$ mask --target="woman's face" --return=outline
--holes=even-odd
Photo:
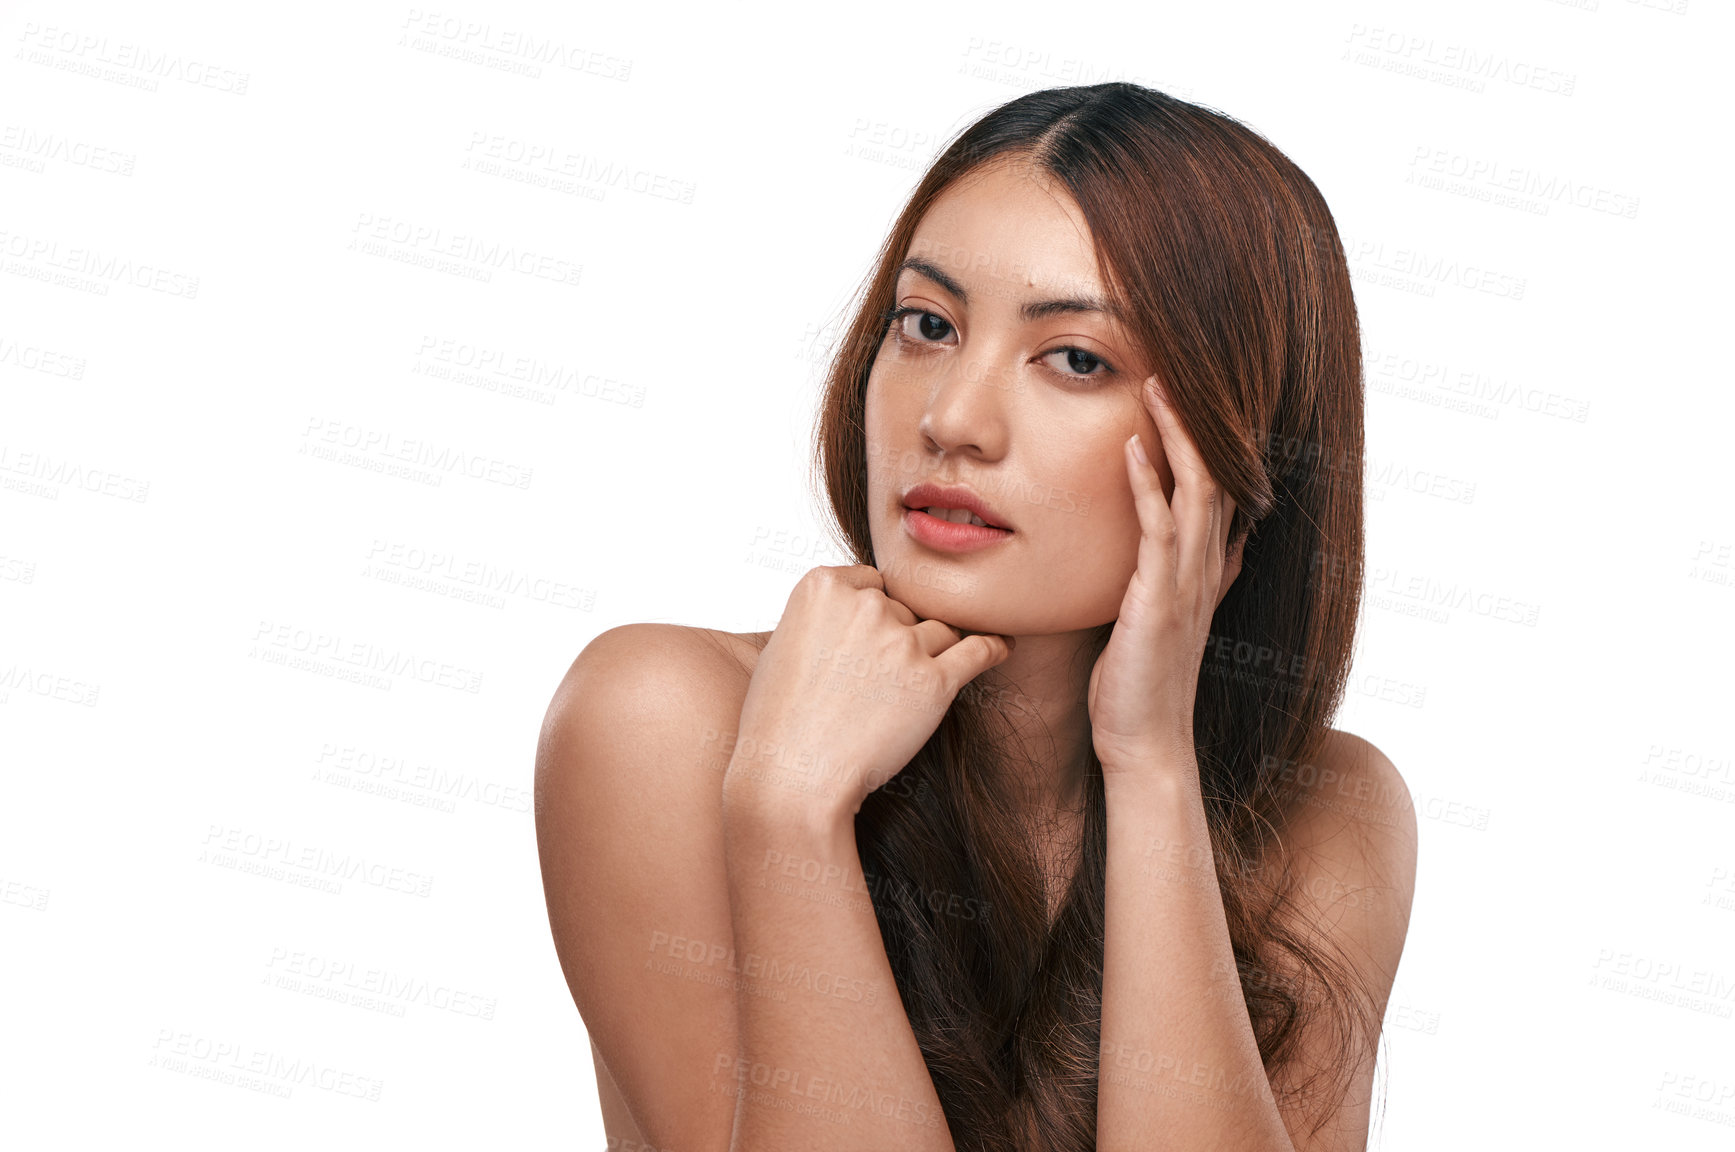
[[[1137,430],[1171,495],[1174,482],[1140,389],[1149,371],[1111,309],[1083,216],[1069,194],[1052,178],[1020,159],[998,161],[949,187],[921,220],[897,279],[894,318],[870,371],[865,410],[872,543],[889,595],[925,619],[938,619],[966,631],[1035,636],[1088,629],[1114,620],[1135,568],[1140,527],[1128,480],[1122,443]],[[958,528],[905,508],[906,494],[923,483],[971,489],[1006,533]],[[917,503],[946,506],[943,499],[917,496]]]

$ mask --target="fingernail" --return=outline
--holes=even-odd
[[[1139,434],[1135,433],[1131,439],[1133,452],[1138,461],[1146,466],[1150,466],[1150,461],[1143,446],[1142,439]]]

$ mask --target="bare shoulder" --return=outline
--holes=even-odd
[[[759,653],[770,633],[738,634],[711,629],[664,623],[631,623],[608,629],[594,637],[576,657],[555,690],[544,717],[538,752],[538,774],[572,758],[562,755],[569,738],[580,737],[594,745],[635,744],[652,735],[647,728],[669,725],[679,728],[691,718],[724,715],[736,720]]]
[[[1418,839],[1415,809],[1407,783],[1391,759],[1368,739],[1329,728],[1313,764],[1301,765],[1295,779],[1301,790],[1281,837],[1284,853],[1300,872],[1304,906],[1311,924],[1337,926],[1355,949],[1371,961],[1389,991],[1407,931],[1415,884]]]
[[[1281,832],[1280,843],[1286,874],[1294,881],[1295,900],[1280,913],[1288,929],[1320,946],[1347,966],[1355,995],[1369,1014],[1346,1038],[1332,1019],[1317,1015],[1304,1022],[1294,1057],[1274,1074],[1273,1085],[1288,1091],[1305,1070],[1327,1068],[1349,1057],[1351,1072],[1346,1091],[1339,1101],[1304,1093],[1283,1114],[1296,1149],[1318,1152],[1365,1148],[1369,1124],[1376,1042],[1390,1000],[1409,927],[1416,872],[1417,837],[1415,813],[1408,787],[1392,760],[1371,742],[1347,732],[1328,730],[1311,764],[1296,765],[1300,795]],[[1348,1053],[1338,1045],[1350,1038]]]
[[[572,663],[551,701],[550,716],[570,703],[582,688],[593,692],[606,683],[618,694],[661,696],[666,690],[701,689],[730,683],[739,674],[750,678],[756,654],[770,634],[736,634],[713,629],[665,623],[631,623],[608,629],[592,639]]]
[[[1300,918],[1293,926],[1315,935],[1322,930],[1362,959],[1381,1008],[1392,984],[1408,928],[1416,878],[1418,839],[1415,809],[1407,784],[1392,760],[1371,742],[1347,732],[1329,728],[1311,762],[1292,766],[1295,802],[1281,825],[1274,864],[1293,877],[1297,899],[1288,912]]]
[[[732,1066],[736,1044],[734,994],[722,964],[733,942],[720,821],[722,786],[760,634],[746,636],[672,624],[634,623],[608,629],[585,646],[556,687],[542,723],[535,764],[536,832],[549,920],[559,961],[596,1056],[599,1096],[611,1145],[726,1149],[733,1119],[734,1085],[717,1071]]]
[[[694,781],[688,770],[704,760],[705,721],[724,717],[740,672],[729,644],[708,630],[661,623],[632,623],[611,628],[594,637],[576,657],[557,686],[544,715],[536,757],[536,805],[539,822],[545,814],[546,804],[582,778],[589,789],[614,783],[621,772],[629,772],[641,788],[687,790]],[[631,758],[631,749],[655,746],[667,750],[671,741],[683,744],[683,754],[670,758]]]
[[[1298,812],[1318,832],[1352,829],[1361,834],[1388,832],[1400,838],[1415,839],[1415,812],[1408,786],[1395,764],[1382,750],[1364,738],[1338,729],[1328,729],[1311,773],[1304,767],[1297,779],[1304,785],[1303,802]]]

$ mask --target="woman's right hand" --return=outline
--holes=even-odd
[[[743,703],[734,753],[725,780],[725,794],[837,818],[855,815],[866,796],[897,774],[926,743],[963,685],[1005,659],[1012,649],[1008,638],[991,634],[964,634],[939,620],[920,621],[908,607],[885,595],[883,576],[874,566],[816,566],[799,579],[776,628],[760,654]]]

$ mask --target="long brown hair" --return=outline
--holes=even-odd
[[[1277,914],[1293,889],[1287,868],[1270,866],[1277,831],[1302,799],[1300,765],[1314,760],[1345,690],[1363,574],[1363,397],[1358,323],[1343,248],[1324,200],[1311,180],[1263,137],[1227,116],[1130,83],[1110,83],[1036,91],[1000,106],[963,131],[928,169],[891,231],[841,340],[825,383],[814,462],[853,562],[872,565],[863,397],[917,223],[945,189],[990,160],[1017,155],[1033,161],[1068,189],[1087,220],[1105,281],[1210,471],[1235,501],[1231,540],[1246,534],[1241,572],[1215,613],[1196,693],[1194,735],[1217,873],[1245,1003],[1267,1073],[1285,1065],[1304,1022],[1328,1020],[1343,1058],[1292,1088],[1311,1095],[1321,1074],[1340,1099],[1365,1039],[1378,1033],[1370,1001],[1338,954]],[[1095,1147],[1105,909],[1106,815],[1099,761],[1091,754],[1077,872],[1051,931],[1042,878],[1011,786],[1010,751],[997,740],[996,701],[965,687],[921,752],[900,772],[904,786],[870,793],[855,819],[858,848],[897,985],[958,1148],[1012,1151],[1039,1147],[1084,1152]],[[1113,623],[1097,628],[1081,659],[1100,655]]]

